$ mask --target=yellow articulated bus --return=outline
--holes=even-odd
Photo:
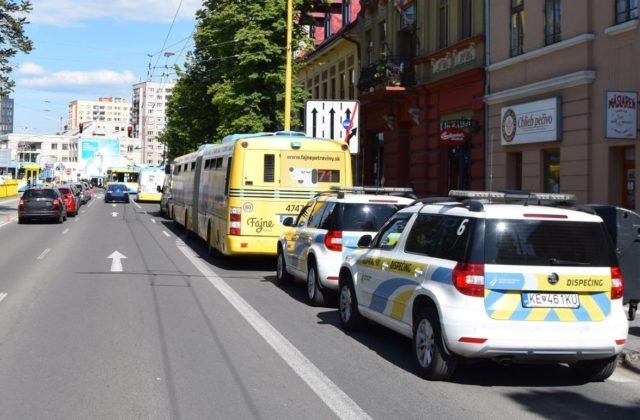
[[[139,173],[137,202],[160,202],[162,194],[162,188],[164,184],[165,176],[165,166],[148,166],[140,169]]]
[[[184,201],[190,203],[179,207],[175,205],[173,213],[175,221],[204,240],[212,253],[227,255],[276,255],[277,241],[285,229],[281,221],[288,216],[296,216],[306,202],[319,192],[328,190],[333,186],[352,186],[351,156],[347,144],[340,141],[306,137],[303,133],[277,132],[228,135],[220,144],[207,145],[198,151],[175,160],[173,174],[172,197],[177,203],[176,194],[184,194]]]
[[[36,163],[23,162],[18,165],[18,168],[16,178],[18,181],[18,191],[22,192],[30,186],[34,186],[41,182],[39,179],[42,170],[41,165]]]

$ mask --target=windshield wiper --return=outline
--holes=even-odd
[[[584,266],[590,266],[591,264],[587,262],[576,261],[568,260],[564,260],[553,257],[552,257],[550,258],[549,259],[549,264],[554,265],[563,265]]]

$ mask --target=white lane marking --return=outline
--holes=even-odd
[[[134,200],[132,200],[132,203],[136,206],[141,209],[142,207]]]
[[[112,216],[115,217],[119,216],[118,215],[118,213],[116,212],[112,212]]]
[[[118,205],[114,203],[110,204],[113,206],[111,207],[115,207]]]
[[[46,248],[37,258],[38,260],[42,260],[51,250],[50,248]]]
[[[117,251],[115,251],[106,258],[108,259],[112,259],[112,261],[110,269],[111,272],[122,272],[123,270],[121,259],[127,259],[127,257]]]
[[[0,302],[5,299],[8,295],[8,293],[0,293]]]
[[[157,223],[156,222],[156,220],[152,218],[153,219],[150,219],[153,224]]]
[[[208,280],[235,308],[292,369],[331,410],[341,419],[370,419],[370,416],[308,359],[222,279],[205,264],[197,255],[179,239],[175,245]]]
[[[66,228],[62,233],[62,235],[66,235],[69,231],[69,228]]]
[[[167,237],[171,237],[171,235],[165,231],[162,231],[163,234]]]

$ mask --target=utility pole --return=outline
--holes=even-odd
[[[293,6],[292,4],[293,0],[287,0],[287,30],[286,61],[285,84],[285,95],[284,118],[284,131],[290,131],[291,123],[291,110],[292,70],[292,22]]]

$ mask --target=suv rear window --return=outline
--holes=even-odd
[[[535,220],[490,220],[486,221],[485,240],[485,263],[490,264],[589,266],[615,266],[617,261],[611,240],[603,223]]]
[[[398,210],[406,206],[398,204],[381,204],[359,203],[342,203],[337,206],[337,214],[342,216],[334,219],[337,226],[332,227],[335,230],[348,231],[378,231],[387,220]]]
[[[23,199],[26,198],[56,198],[55,192],[51,189],[27,189],[23,194]]]

